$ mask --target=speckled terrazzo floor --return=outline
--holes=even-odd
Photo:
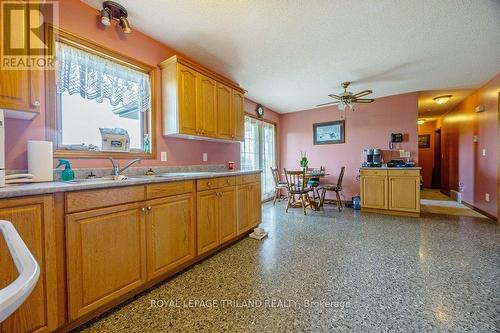
[[[419,219],[395,217],[355,212],[349,209],[341,213],[332,208],[304,216],[298,208],[285,215],[283,206],[266,204],[263,213],[263,225],[269,232],[269,238],[260,242],[248,238],[215,255],[138,298],[104,315],[80,330],[87,332],[291,332],[304,331],[375,332],[382,331],[405,332],[493,332],[499,330],[500,320],[498,309],[500,289],[500,227],[490,220],[469,217],[426,215]]]

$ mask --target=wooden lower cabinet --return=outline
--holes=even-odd
[[[361,178],[362,184],[361,201],[362,207],[368,208],[381,209],[388,209],[388,185],[386,176],[368,175]]]
[[[389,170],[383,169],[361,169],[361,203],[362,209],[389,214],[401,215],[418,216],[420,212],[420,169],[406,169],[393,169]]]
[[[237,233],[240,235],[255,227],[261,223],[261,186],[260,182],[253,182],[255,183],[240,185],[237,188]]]
[[[219,244],[219,221],[218,223],[219,215],[218,211],[219,209],[219,201],[218,190],[208,190],[208,191],[197,192],[197,251],[198,255],[205,253],[216,248]]]
[[[390,210],[395,210],[409,212],[420,212],[420,178],[414,177],[397,177],[389,177],[389,190],[390,194],[389,207]]]
[[[224,188],[219,191],[220,194],[218,211],[219,215],[219,232],[220,238],[219,240],[221,244],[226,242],[236,237],[237,233],[236,232],[236,190],[234,186]]]
[[[191,193],[154,200],[148,202],[146,223],[147,227],[147,249],[148,271],[148,279],[155,278],[194,258],[195,256],[195,232],[196,214],[195,199],[194,194]]]
[[[0,332],[4,333],[21,332],[50,332],[58,326],[57,311],[58,304],[57,297],[57,290],[55,233],[54,201],[51,195],[0,200],[0,219],[10,221],[13,225],[37,261],[40,267],[40,276],[36,286],[23,305],[4,321],[0,325]],[[18,277],[18,272],[12,259],[3,237],[0,235],[0,290],[11,283]]]
[[[140,286],[147,281],[146,270],[146,236],[145,227],[146,215],[142,203],[132,203],[67,215],[66,220],[68,299],[69,297],[69,316],[71,321],[86,314]]]

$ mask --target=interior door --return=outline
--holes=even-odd
[[[218,236],[218,214],[219,198],[217,194],[217,190],[208,190],[197,193],[197,247],[198,255],[205,253],[215,248],[219,245]]]
[[[441,161],[442,157],[441,146],[441,129],[439,129],[435,131],[435,143],[434,148],[435,146],[434,155],[434,166],[433,171],[432,188],[437,188],[438,190],[441,186]]]
[[[154,278],[194,258],[195,256],[195,220],[196,212],[194,194],[184,194],[155,200],[148,202],[147,211],[147,247],[148,269],[148,279]]]
[[[223,243],[234,238],[236,235],[237,222],[236,213],[236,191],[234,186],[230,186],[219,190],[220,195],[219,202],[219,208],[220,238],[220,243]]]
[[[178,79],[178,87],[179,129],[182,134],[199,135],[197,119],[197,100],[196,96],[197,84],[196,85],[198,73],[188,67],[178,63],[177,71]]]
[[[198,81],[198,110],[199,110],[197,119],[198,123],[198,128],[201,129],[203,136],[215,137],[217,134],[217,85],[216,81],[206,76],[199,74]]]

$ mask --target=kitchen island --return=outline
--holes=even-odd
[[[414,167],[396,168],[384,167],[374,168],[364,167],[360,169],[361,181],[360,180],[361,206],[363,211],[393,215],[412,216],[416,217],[420,216],[420,167]]]

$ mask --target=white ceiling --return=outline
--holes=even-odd
[[[355,81],[350,88],[354,92],[372,88],[374,98],[413,91],[476,88],[500,71],[500,0],[407,0],[403,1],[385,0],[210,0],[117,0],[129,10],[130,25],[237,82],[248,91],[247,97],[281,113],[313,108],[316,104],[330,101],[326,94],[340,92],[341,81]],[[91,5],[100,9],[102,0],[84,0]]]

